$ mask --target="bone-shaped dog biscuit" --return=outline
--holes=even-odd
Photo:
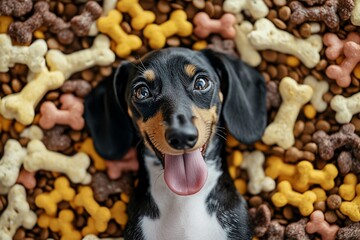
[[[242,169],[246,169],[249,177],[248,188],[249,193],[253,194],[254,195],[258,194],[262,191],[267,192],[269,192],[275,189],[275,182],[272,178],[265,176],[264,170],[263,169],[263,165],[265,161],[265,157],[263,153],[259,151],[255,151],[250,153],[245,151],[243,160],[241,166]]]
[[[310,100],[313,94],[313,91],[311,87],[307,85],[300,85],[293,79],[289,77],[286,77],[281,80],[279,87],[279,90],[283,101],[274,120],[265,130],[262,140],[265,144],[271,145],[276,143],[283,148],[286,149],[292,146],[295,141],[293,133],[293,130],[295,122],[302,106]]]
[[[93,234],[89,234],[85,236],[82,240],[124,240],[124,238],[99,238],[95,235]]]
[[[102,12],[102,16],[107,16],[110,11],[116,8],[117,0],[105,0],[103,1]],[[89,36],[94,36],[98,35],[99,32],[97,27],[97,23],[95,21],[91,26],[89,32]]]
[[[144,32],[144,36],[149,39],[149,44],[151,48],[155,49],[164,48],[167,38],[176,34],[182,37],[186,37],[191,35],[193,28],[192,24],[186,20],[188,15],[182,10],[177,10],[172,12],[169,20],[161,24],[162,25],[151,24],[145,27]]]
[[[315,193],[311,191],[305,191],[307,192],[301,194],[296,192],[292,190],[291,184],[287,181],[282,181],[278,184],[277,188],[278,192],[276,193],[271,197],[272,201],[276,207],[282,207],[288,204],[299,208],[300,212],[303,216],[307,216],[311,214],[312,213],[314,209],[313,205],[317,198]]]
[[[53,127],[57,124],[68,125],[75,130],[81,130],[84,126],[85,122],[82,116],[84,111],[84,107],[83,103],[81,99],[77,98],[71,94],[64,94],[60,97],[60,101],[62,104],[61,109],[57,109],[55,104],[53,102],[47,101],[42,104],[40,110],[41,116],[39,122],[40,126],[45,129],[49,129]]]
[[[34,110],[38,103],[49,90],[53,90],[60,87],[64,81],[64,77],[62,73],[58,71],[53,71],[49,72],[45,67],[40,73],[35,75],[35,78],[25,85],[21,92],[5,96],[3,99],[0,99],[0,112],[5,118],[10,119],[15,119],[24,125],[28,125],[33,121],[35,114]]]
[[[14,67],[15,63],[19,63],[26,64],[32,72],[40,72],[45,66],[45,60],[44,56],[47,51],[47,45],[45,41],[41,39],[35,41],[29,46],[12,46],[11,40],[9,36],[5,34],[0,34],[0,56],[1,54],[0,63],[0,72],[7,72],[9,69],[9,67]]]
[[[78,153],[71,157],[55,152],[47,150],[43,143],[38,140],[31,140],[28,144],[27,148],[28,154],[24,159],[24,168],[28,171],[36,171],[41,169],[44,170],[59,172],[66,174],[73,183],[79,183],[86,184],[90,182],[91,178],[90,174],[86,171],[90,164],[90,160],[88,156],[84,153]]]
[[[309,85],[313,90],[313,95],[310,102],[318,112],[322,112],[326,110],[327,108],[327,103],[323,100],[323,96],[329,89],[329,85],[327,81],[318,81],[314,76],[310,75],[304,79],[304,84]]]
[[[336,82],[339,86],[344,88],[348,87],[351,83],[351,73],[359,62],[360,62],[360,44],[357,43],[352,41],[349,41],[344,44],[344,51],[345,59],[339,64],[341,65],[332,65],[327,68],[325,74],[330,78],[336,80]]]
[[[281,181],[286,180],[292,182],[297,170],[295,165],[289,164],[284,162],[280,157],[275,156],[271,156],[267,159],[266,164],[265,175],[270,177],[273,179],[277,179],[278,177],[278,181]]]
[[[21,146],[19,142],[13,139],[9,139],[6,143],[4,149],[4,153],[0,161],[0,194],[6,194],[9,188],[15,184],[18,177],[19,173],[23,160],[27,153],[25,149]]]
[[[106,230],[108,223],[111,218],[111,213],[109,209],[101,206],[94,200],[92,188],[85,186],[80,189],[78,194],[76,196],[74,202],[76,206],[80,207],[84,207],[86,210],[91,216],[95,221],[95,226],[97,231],[102,232]]]
[[[123,18],[121,13],[116,10],[111,10],[106,17],[100,17],[97,21],[97,26],[99,31],[108,35],[112,38],[111,39],[117,43],[115,50],[116,54],[120,57],[124,58],[128,56],[131,52],[131,51],[139,49],[141,47],[142,43],[141,39],[135,35],[128,35],[119,25]]]
[[[360,111],[360,93],[357,93],[348,98],[345,98],[345,97],[341,95],[337,95],[333,97],[330,103],[331,108],[336,112],[335,118],[337,122],[341,124],[348,123],[351,121],[353,115],[359,113]]]
[[[26,192],[24,187],[20,185],[16,184],[10,190],[8,196],[8,205],[6,209],[2,213],[0,217],[0,240],[12,240],[15,233],[17,229],[21,226],[27,229],[31,229],[35,226],[37,219],[36,214],[31,210],[29,205],[26,199]]]
[[[324,34],[323,39],[324,45],[327,46],[327,47],[325,51],[326,57],[330,59],[331,60],[335,60],[343,53],[344,47],[345,44],[350,41],[360,44],[360,34],[356,32],[350,32],[344,40],[339,39],[339,38],[336,34],[332,33],[328,33]]]
[[[250,43],[248,38],[248,34],[253,30],[253,25],[248,21],[244,21],[239,25],[235,25],[236,34],[235,36],[235,40],[236,46],[242,60],[251,66],[254,67],[258,66],[261,62],[261,57],[260,55]]]
[[[332,240],[336,239],[336,235],[339,229],[339,226],[335,225],[331,225],[326,221],[325,220],[324,213],[319,210],[315,210],[310,216],[310,220],[306,225],[306,229],[307,233],[312,234],[316,233],[316,232],[320,234],[322,238],[322,240]]]
[[[151,23],[155,21],[155,14],[151,11],[144,11],[140,4],[139,5],[139,0],[120,0],[117,5],[118,10],[122,12],[127,13],[132,17],[131,21],[131,25],[135,30],[139,30],[143,29],[146,25]]]
[[[339,194],[343,199],[347,201],[351,201],[355,196],[355,192],[357,183],[357,177],[354,173],[350,173],[345,176],[345,177],[342,185],[340,185],[339,190]]]
[[[319,53],[322,48],[322,40],[321,36],[317,35],[313,35],[305,40],[298,38],[287,32],[282,30],[277,29],[273,23],[269,20],[264,18],[256,21],[255,26],[255,30],[249,33],[248,36],[250,43],[258,50],[264,50],[269,49],[296,56],[298,58],[303,62],[306,67],[311,68],[315,67],[319,63],[320,59],[320,55]]]
[[[349,217],[353,222],[357,222],[360,221],[360,184],[357,184],[356,187],[356,194],[357,196],[351,201],[345,201],[341,203],[340,208],[341,213]]]
[[[199,12],[194,16],[193,21],[193,22],[196,26],[194,29],[194,34],[198,36],[200,38],[207,38],[210,34],[215,33],[220,34],[223,38],[228,39],[232,39],[234,38],[236,33],[234,27],[232,26],[236,23],[236,19],[234,15],[229,13],[224,14],[220,19],[212,19],[204,12]]]
[[[35,139],[39,140],[43,139],[44,135],[44,134],[41,128],[36,125],[32,125],[29,127],[24,129],[20,134],[21,137],[28,138],[31,140]]]
[[[245,10],[249,11],[251,16],[255,19],[257,19],[264,18],[269,12],[269,10],[267,6],[264,2],[263,0],[226,0],[223,4],[223,8],[225,12],[228,12],[236,14],[241,12],[241,11]]]
[[[87,138],[81,143],[76,143],[74,146],[74,147],[77,152],[83,152],[90,156],[94,163],[94,167],[98,170],[105,170],[106,168],[105,158],[104,160],[96,151],[94,146],[93,139],[89,138]]]
[[[354,0],[354,4],[355,4],[354,8],[351,13],[351,22],[353,25],[360,26],[360,0]]]
[[[92,67],[96,65],[105,66],[109,65],[115,61],[115,57],[114,53],[110,49],[110,41],[105,35],[99,34],[95,39],[93,44],[91,48],[82,50],[66,55],[61,52],[61,51],[53,49],[49,50],[46,55],[46,59],[47,63],[52,71],[61,71],[64,75],[67,80],[73,73],[81,71]]]
[[[335,185],[335,179],[338,174],[338,171],[335,165],[331,164],[326,164],[322,170],[315,170],[312,164],[308,161],[302,161],[296,165],[297,172],[294,181],[292,181],[292,185],[295,190],[302,192],[308,190],[310,185],[315,184],[319,184],[324,190],[328,190],[332,189]]]
[[[55,180],[54,185],[54,190],[48,193],[43,193],[38,195],[35,199],[35,203],[37,207],[42,208],[45,210],[46,214],[50,215],[51,216],[55,216],[57,212],[57,204],[61,202],[62,201],[72,201],[75,195],[75,190],[70,187],[70,184],[68,180],[64,177],[60,177]]]

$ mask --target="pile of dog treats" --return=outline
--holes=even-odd
[[[360,0],[215,0],[211,1],[199,0],[106,0],[102,1],[34,0],[0,0],[0,239],[76,239],[121,238],[127,220],[126,209],[136,178],[137,163],[135,149],[130,150],[121,162],[108,161],[100,157],[96,152],[82,116],[84,111],[83,98],[101,81],[112,73],[122,60],[135,60],[153,49],[180,46],[198,50],[209,48],[237,56],[260,71],[266,80],[267,91],[268,125],[261,140],[252,145],[243,145],[228,135],[227,145],[229,170],[238,191],[246,197],[254,224],[256,239],[360,239],[360,117]]]

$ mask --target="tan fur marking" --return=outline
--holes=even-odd
[[[221,104],[223,101],[223,95],[221,91],[219,91],[219,97]]]
[[[145,70],[143,74],[145,78],[149,81],[154,81],[155,79],[155,72],[153,70],[149,69],[147,70]]]
[[[195,116],[194,122],[195,126],[198,130],[198,140],[196,144],[193,148],[194,149],[201,148],[209,139],[211,137],[210,134],[214,133],[214,129],[209,128],[212,126],[214,128],[217,121],[216,106],[214,106],[210,109],[202,109],[195,106],[194,107],[193,105],[192,110]]]
[[[185,70],[185,71],[189,77],[193,77],[195,75],[196,71],[196,66],[191,64],[187,64],[187,66],[186,64],[184,68]]]
[[[128,114],[132,119],[133,115],[133,114],[130,108],[128,108]]]

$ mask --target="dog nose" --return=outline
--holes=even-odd
[[[166,130],[165,135],[166,139],[170,146],[174,148],[175,149],[188,149],[193,147],[196,143],[198,138],[198,134],[197,129],[193,126],[183,126],[181,127],[171,127]]]

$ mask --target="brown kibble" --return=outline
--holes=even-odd
[[[325,220],[329,223],[332,224],[330,223],[334,223],[336,222],[338,217],[337,216],[335,212],[333,211],[326,211],[324,215],[325,216]]]
[[[16,232],[13,238],[13,240],[21,240],[25,239],[25,230],[23,228],[19,228]]]
[[[328,122],[324,120],[319,120],[316,124],[316,130],[321,130],[325,132],[328,132],[329,131],[331,126],[330,126],[329,122]]]
[[[210,1],[206,1],[205,4],[205,9],[204,9],[207,14],[208,14],[210,18],[213,18],[215,14],[215,10],[212,2]]]
[[[205,8],[205,1],[203,0],[192,0],[192,3],[196,8],[201,9]]]
[[[308,144],[307,142],[303,148],[303,150],[307,151],[311,153],[316,153],[318,148],[317,147],[316,143],[313,142],[309,142]]]
[[[82,79],[86,80],[87,81],[91,81],[94,77],[94,72],[92,70],[88,69],[89,70],[85,70],[81,72],[81,75]]]
[[[299,30],[300,34],[303,38],[307,38],[311,36],[311,25],[309,23],[305,23],[301,25]]]
[[[262,204],[263,201],[261,197],[259,196],[254,196],[250,198],[249,201],[250,206],[253,207],[257,208],[258,207]]]
[[[269,50],[265,50],[261,52],[262,57],[267,61],[270,62],[276,62],[277,60],[278,55],[276,51]]]
[[[114,233],[116,232],[118,227],[117,226],[114,222],[110,221],[112,222],[109,222],[108,227],[106,231],[106,233],[108,233],[110,235],[116,234]]]
[[[315,202],[314,207],[315,210],[319,210],[323,212],[325,212],[326,208],[326,205],[324,201],[317,201],[319,202]]]
[[[296,122],[294,128],[294,136],[297,137],[298,137],[304,132],[305,124],[303,121],[299,120],[297,121]]]
[[[283,210],[283,217],[284,215],[285,219],[290,220],[294,217],[294,213],[293,212],[292,207],[288,206],[285,206]]]
[[[157,10],[158,8],[159,12],[164,13],[169,13],[171,10],[171,8],[168,2],[169,1],[162,0],[158,2],[157,5]]]
[[[10,81],[10,75],[7,73],[2,73],[1,71],[0,76],[0,82],[3,83],[9,83]]]
[[[288,27],[287,26],[282,20],[278,18],[275,18],[272,20],[275,25],[280,29],[284,30]]]
[[[21,82],[17,79],[13,79],[11,82],[11,86],[14,92],[16,93],[20,91],[22,87],[22,86]]]
[[[333,194],[329,196],[326,201],[327,203],[327,205],[330,209],[335,210],[339,208],[342,202],[342,200],[340,196],[336,194]]]
[[[47,42],[46,40],[49,49],[59,49],[59,45],[58,41],[54,38],[49,38],[48,40],[47,38]]]
[[[291,9],[287,6],[284,6],[280,8],[278,12],[279,18],[284,21],[288,21],[290,17],[291,13]]]
[[[40,240],[44,240],[48,239],[49,235],[49,230],[46,228],[42,228],[40,233],[40,237],[39,235]]]
[[[46,100],[53,101],[58,99],[59,97],[59,92],[53,91],[48,93],[47,92],[46,99]]]
[[[9,95],[13,93],[11,87],[7,84],[2,84],[2,89],[5,94],[5,95]]]

